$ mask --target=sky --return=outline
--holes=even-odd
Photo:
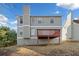
[[[68,14],[70,12],[69,9],[65,8],[64,9],[61,5],[59,6],[58,7],[57,3],[3,3],[1,4],[0,2],[0,25],[7,26],[11,28],[11,29],[15,29],[16,31],[17,27],[17,23],[16,16],[19,15],[17,16],[22,16],[23,14],[23,7],[24,5],[28,5],[30,8],[30,15],[33,16],[62,16],[62,20],[61,18],[62,22],[61,22],[63,26],[65,22]],[[79,8],[75,8],[77,9],[73,9],[72,12],[73,17],[71,18],[75,19],[79,18]],[[69,6],[68,8],[70,8]]]

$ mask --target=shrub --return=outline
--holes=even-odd
[[[16,44],[17,35],[15,30],[11,30],[10,28],[2,26],[1,28],[0,26],[0,47],[10,46]]]

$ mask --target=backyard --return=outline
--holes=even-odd
[[[52,45],[47,45],[33,46],[15,46],[7,47],[3,48],[5,47],[1,48],[0,49],[0,55],[3,56],[79,56],[79,42],[64,42],[59,45],[54,44]]]

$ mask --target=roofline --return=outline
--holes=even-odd
[[[32,17],[63,17],[61,16],[29,16]],[[22,17],[24,16],[20,16],[18,17]]]
[[[29,16],[32,17],[63,17],[61,16]]]

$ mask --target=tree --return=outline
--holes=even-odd
[[[8,46],[16,44],[17,35],[15,30],[11,30],[9,27],[1,26],[0,29],[0,46]]]

